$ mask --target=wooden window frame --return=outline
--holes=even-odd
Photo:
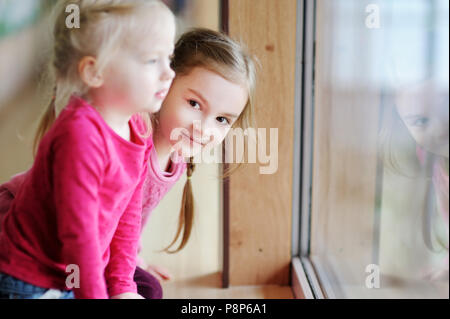
[[[270,283],[263,279],[249,284],[290,284],[295,298],[324,298],[324,294],[317,278],[316,271],[308,257],[309,251],[310,201],[312,156],[303,156],[303,154],[312,154],[313,110],[313,72],[314,54],[315,0],[285,0],[276,2],[280,7],[264,18],[277,20],[272,23],[287,23],[283,19],[282,11],[285,4],[290,10],[295,4],[295,16],[289,20],[289,32],[294,34],[295,44],[288,48],[293,50],[287,54],[290,59],[287,65],[295,70],[292,81],[287,80],[288,85],[292,84],[293,88],[286,88],[284,93],[294,92],[292,96],[292,107],[288,112],[292,112],[293,122],[287,125],[292,125],[291,148],[291,166],[287,168],[292,176],[291,193],[281,200],[288,199],[291,203],[291,209],[282,213],[291,215],[289,229],[283,230],[291,234],[288,245],[290,251],[288,276],[280,276]],[[250,283],[232,279],[236,274],[237,268],[230,267],[233,245],[233,225],[230,221],[232,207],[236,207],[241,199],[232,196],[230,192],[230,178],[223,181],[223,214],[224,218],[223,229],[223,266],[222,287],[227,288],[234,285],[244,285]],[[236,35],[230,28],[230,21],[234,21],[232,15],[237,13],[229,10],[236,10],[236,3],[251,2],[255,6],[254,10],[264,10],[264,5],[273,5],[276,1],[266,0],[222,0],[221,6],[222,22],[222,30],[232,36],[245,39],[254,35],[245,33],[258,32],[248,27],[243,33],[241,29]],[[266,45],[266,51],[261,54],[284,54]],[[245,200],[263,200],[256,194],[247,193]],[[254,25],[270,23],[262,20],[251,20]],[[265,77],[268,68],[263,66],[259,78]],[[249,257],[253,253],[247,246]],[[240,260],[243,265],[248,260]],[[273,271],[272,268],[265,271]]]

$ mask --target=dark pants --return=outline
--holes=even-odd
[[[157,279],[152,275],[140,267],[136,267],[134,278],[135,283],[136,281],[138,293],[146,299],[162,299],[163,294],[161,285]]]

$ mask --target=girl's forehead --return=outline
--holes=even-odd
[[[172,42],[174,41],[176,28],[174,17],[171,13],[159,8],[153,8],[153,10],[149,9],[139,13],[131,22],[130,28],[131,26],[132,33],[131,37],[135,37],[137,41],[147,39],[152,39],[156,41],[160,41],[168,38]]]
[[[238,87],[244,89],[245,85],[236,81],[231,80],[226,77],[218,72],[202,66],[194,67],[187,72],[176,76],[176,79],[180,80],[185,85],[200,86],[206,90],[219,91],[221,88],[226,87],[228,88],[233,87],[237,88]]]
[[[145,30],[140,30],[140,32],[136,32],[133,36],[126,39],[128,45],[132,47],[142,53],[165,52],[169,50],[171,54],[174,48],[175,28],[167,27],[160,30],[156,28]]]

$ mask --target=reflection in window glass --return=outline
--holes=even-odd
[[[375,0],[371,1],[351,0],[322,0],[317,2],[316,38],[317,42],[315,104],[315,128],[312,213],[311,220],[311,258],[328,293],[339,298],[449,298],[449,104],[449,2],[445,0]]]

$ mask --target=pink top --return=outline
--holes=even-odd
[[[143,186],[142,226],[141,232],[146,224],[154,208],[158,205],[160,201],[165,195],[174,185],[180,178],[185,171],[187,166],[183,159],[180,157],[175,157],[173,162],[171,160],[169,170],[163,173],[160,168],[157,155],[154,147],[153,146],[150,155],[148,174]],[[144,265],[143,260],[138,257],[138,263]],[[142,249],[142,245],[140,241],[138,251],[139,253]]]
[[[170,166],[167,172],[162,172],[160,168],[155,148],[153,147],[150,154],[148,176],[143,186],[143,196],[142,219],[142,226],[144,227],[150,216],[153,209],[157,206],[160,201],[179,179],[185,171],[187,166],[181,157],[175,157],[173,162],[171,160]]]
[[[16,195],[20,186],[21,186],[26,177],[26,174],[30,171],[26,171],[28,172],[18,174],[12,177],[11,180],[1,185],[0,186],[0,234],[2,230],[2,222],[4,217],[9,210],[11,203]]]
[[[141,232],[146,224],[153,210],[165,195],[174,185],[186,171],[186,163],[179,158],[175,158],[172,162],[167,172],[162,172],[159,166],[157,155],[153,146],[150,152],[150,156],[148,174],[143,186],[143,202],[142,211]],[[9,182],[0,185],[0,221],[9,209],[10,206],[16,194],[26,177],[27,172],[13,176]],[[142,250],[140,243],[138,251]]]
[[[78,265],[80,273],[80,288],[74,288],[75,298],[105,298],[125,292],[136,292],[136,285],[133,280],[141,222],[142,194],[142,185],[145,179],[151,144],[138,136],[143,124],[135,118],[130,119],[131,142],[124,140],[111,129],[95,109],[82,99],[74,96],[42,140],[33,166],[24,179],[8,212],[2,222],[2,231],[0,235],[0,271],[37,286],[47,288],[66,289],[66,279],[72,272],[66,273],[66,265],[71,264]]]

